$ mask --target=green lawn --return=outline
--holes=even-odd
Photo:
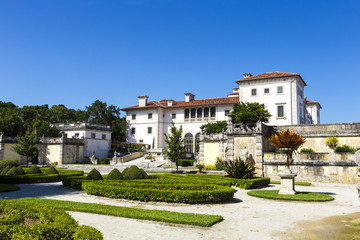
[[[308,186],[312,185],[311,184],[310,182],[295,182],[295,185]],[[270,181],[270,184],[281,184],[281,182],[279,181]]]
[[[247,194],[251,196],[262,198],[273,199],[280,200],[301,201],[330,201],[335,199],[333,197],[326,194],[319,193],[313,192],[298,192],[294,195],[278,194],[279,190],[252,190],[254,191],[249,191]]]
[[[4,192],[15,191],[20,189],[21,188],[15,185],[7,184],[0,184],[0,192]]]
[[[43,205],[56,207],[64,210],[71,211],[75,211],[120,217],[164,222],[171,223],[192,225],[205,227],[209,227],[223,220],[223,217],[218,215],[197,214],[193,213],[182,213],[169,211],[159,210],[153,210],[133,208],[99,204],[87,203],[82,203],[69,201],[53,200],[49,199],[29,198],[15,200],[25,202],[41,204]]]

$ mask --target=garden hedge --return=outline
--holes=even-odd
[[[121,198],[133,200],[148,201],[162,201],[167,202],[190,203],[215,202],[225,201],[231,199],[234,194],[234,188],[217,185],[191,184],[175,183],[169,184],[152,182],[148,182],[124,180],[125,181],[103,181],[83,182],[82,187],[85,192],[93,195],[114,198]]]
[[[71,240],[90,239],[99,240],[103,239],[102,233],[93,228],[85,226],[79,226],[77,222],[67,213],[63,210],[52,207],[21,202],[17,202],[10,200],[0,200],[0,239],[8,240],[13,239],[32,239]]]

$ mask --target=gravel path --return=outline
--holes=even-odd
[[[233,201],[219,204],[174,204],[153,202],[149,203],[134,201],[110,199],[88,195],[82,192],[66,188],[59,183],[47,183],[43,184],[19,184],[21,190],[13,192],[0,193],[0,199],[11,199],[27,197],[35,197],[82,202],[87,202],[150,209],[155,209],[185,212],[222,215],[225,220],[209,228],[195,227],[169,224],[99,215],[76,212],[70,213],[79,223],[94,227],[101,231],[106,239],[125,239],[129,240],[136,239],[234,239],[284,239],[288,238],[283,233],[298,225],[294,223],[301,221],[312,221],[321,219],[329,216],[342,215],[360,211],[360,205],[355,184],[348,184],[316,183],[309,187],[301,186],[296,186],[297,191],[309,191],[326,193],[332,195],[336,200],[328,202],[300,202],[278,201],[255,198],[247,195],[247,190],[237,188]],[[278,189],[279,185],[270,185],[267,189]]]

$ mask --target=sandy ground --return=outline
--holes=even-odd
[[[314,183],[311,187],[295,186],[298,191],[320,192],[332,195],[336,200],[328,202],[300,202],[278,201],[255,198],[247,195],[247,190],[237,189],[233,201],[219,204],[199,204],[191,205],[187,204],[149,203],[134,201],[110,199],[88,195],[82,192],[66,188],[59,183],[47,183],[43,184],[29,184],[25,185],[19,184],[21,190],[13,192],[0,193],[0,199],[10,199],[26,197],[35,197],[84,202],[88,202],[148,209],[154,209],[207,214],[215,214],[223,216],[224,220],[209,228],[186,226],[123,218],[99,215],[75,212],[70,213],[79,223],[95,227],[103,233],[105,239],[125,239],[129,240],[136,239],[261,239],[297,239],[303,230],[309,228],[309,223],[321,220],[328,217],[360,212],[360,205],[355,184]],[[271,185],[265,189],[278,189],[279,185]]]

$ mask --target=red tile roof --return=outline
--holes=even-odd
[[[159,107],[166,108],[177,108],[181,107],[202,106],[215,105],[232,104],[238,102],[239,102],[239,98],[235,97],[224,97],[222,98],[215,98],[205,99],[193,100],[188,102],[184,101],[174,101],[173,105],[172,106],[168,106],[168,104],[164,102],[156,102],[154,101],[148,102],[146,106],[140,107],[137,105],[129,107],[124,108],[120,109],[124,111],[129,110],[137,109],[150,108],[155,108]]]
[[[319,102],[316,101],[306,100],[306,104],[318,104],[320,108],[322,108]]]
[[[249,77],[245,78],[239,79],[236,81],[237,83],[245,81],[254,80],[259,80],[266,79],[277,78],[293,76],[299,76],[301,80],[302,80],[305,85],[306,87],[306,85],[305,81],[301,78],[300,74],[296,73],[284,72],[273,71],[275,72],[270,72],[264,73]]]

